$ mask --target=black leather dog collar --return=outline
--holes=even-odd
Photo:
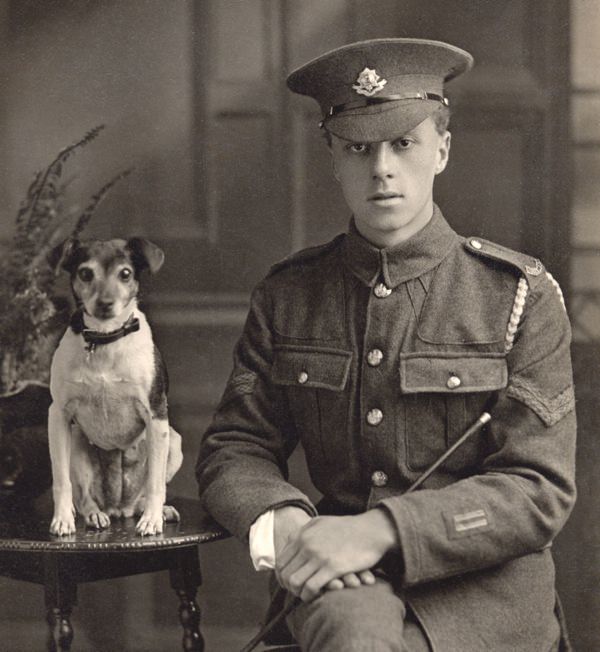
[[[92,353],[97,346],[108,344],[118,340],[131,333],[138,331],[140,327],[139,318],[134,318],[132,314],[120,328],[109,332],[94,331],[85,326],[82,310],[78,310],[72,316],[70,324],[72,331],[76,334],[82,334],[84,340],[88,345],[85,349]]]

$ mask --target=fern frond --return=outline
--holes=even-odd
[[[16,219],[17,230],[22,223],[23,223],[25,215],[27,214],[31,206],[32,201],[38,189],[41,178],[42,178],[43,170],[39,170],[34,175],[34,177],[29,186],[24,200],[20,204]]]
[[[91,219],[96,209],[114,185],[126,177],[132,172],[132,168],[129,168],[116,175],[111,179],[96,193],[92,197],[91,201],[84,210],[78,220],[73,231],[73,237],[77,238]]]
[[[96,138],[101,131],[105,128],[105,124],[101,124],[88,131],[81,139],[62,149],[58,154],[54,162],[59,162],[64,163],[76,149],[84,147],[90,142]]]
[[[62,164],[79,148],[85,147],[88,143],[95,139],[98,135],[105,127],[105,125],[99,125],[86,133],[83,138],[62,149],[51,163],[46,168],[38,183],[38,187],[34,192],[29,213],[29,218],[27,221],[28,228],[30,228],[32,219],[35,214],[36,208],[42,194],[49,180],[51,184],[55,184],[62,172]]]

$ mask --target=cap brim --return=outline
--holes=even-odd
[[[346,111],[330,117],[325,120],[323,125],[326,130],[337,137],[354,142],[371,142],[390,141],[408,133],[427,118],[437,112],[442,105],[438,101],[426,100],[398,100]]]

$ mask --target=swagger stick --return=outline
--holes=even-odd
[[[428,467],[406,491],[404,495],[413,492],[421,486],[450,456],[472,436],[491,420],[491,415],[487,412],[483,412],[479,418],[473,423],[453,445],[449,448],[429,467]],[[256,648],[267,634],[283,619],[289,615],[302,601],[298,596],[291,601],[268,622],[263,626],[257,634],[240,652],[250,652]],[[286,591],[282,587],[277,591]]]

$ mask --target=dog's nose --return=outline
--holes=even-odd
[[[114,305],[114,301],[110,300],[98,300],[97,303],[97,307],[99,310],[106,311],[110,310],[113,306]]]

